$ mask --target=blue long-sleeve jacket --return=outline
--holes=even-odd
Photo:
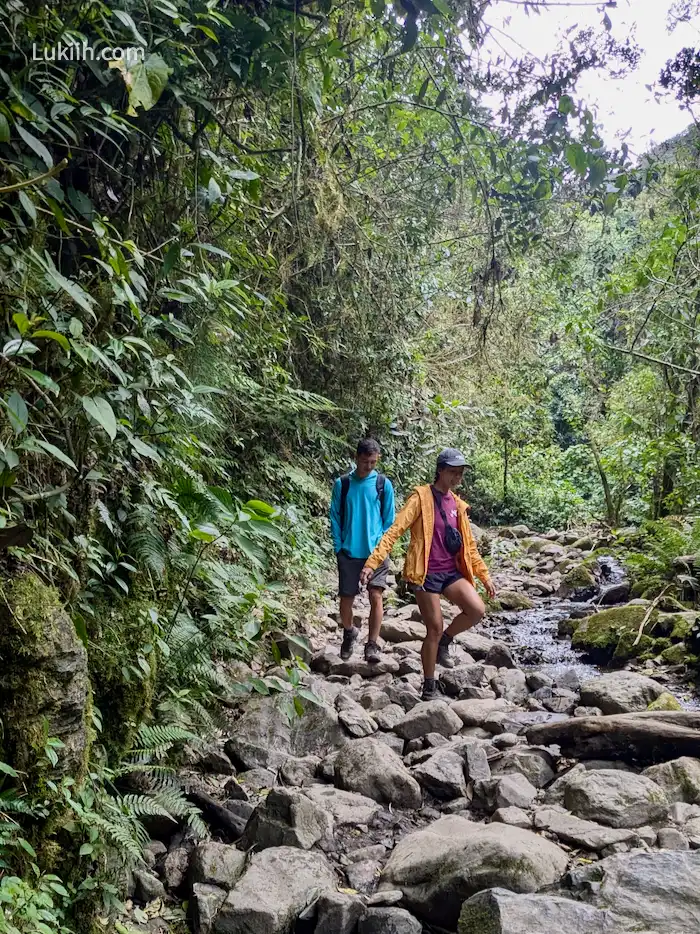
[[[352,470],[345,508],[345,521],[342,530],[340,523],[341,479],[337,479],[333,487],[330,512],[331,533],[335,552],[343,550],[354,558],[366,559],[371,554],[383,535],[395,521],[395,497],[393,487],[389,479],[385,478],[384,495],[384,507],[382,512],[376,488],[377,471],[373,471],[364,479],[358,479]]]

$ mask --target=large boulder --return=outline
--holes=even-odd
[[[380,637],[387,642],[396,644],[418,640],[423,640],[426,635],[426,628],[424,624],[410,619],[394,618],[387,618],[383,621],[380,632]]]
[[[246,854],[234,846],[216,842],[208,841],[199,844],[195,851],[192,866],[192,879],[194,883],[217,886],[228,891],[234,886],[244,871],[246,860]]]
[[[663,687],[656,681],[643,675],[628,671],[621,671],[606,674],[586,682],[581,687],[581,706],[598,707],[606,715],[646,710],[649,704],[658,698],[663,692]]]
[[[301,757],[315,755],[322,758],[348,741],[339,720],[337,712],[328,705],[305,703],[304,715],[291,722],[276,697],[270,696],[252,700],[247,704],[244,714],[236,724],[234,733],[226,744],[226,752],[237,767],[244,770],[260,767],[277,769],[282,766],[289,756]]]
[[[422,800],[421,790],[415,778],[411,776],[398,755],[386,745],[371,738],[351,741],[341,749],[335,760],[334,771],[334,783],[341,789],[360,793],[380,802],[407,809],[420,807]]]
[[[382,875],[381,889],[400,889],[404,895],[404,903],[414,914],[436,926],[456,930],[462,902],[484,888],[501,886],[516,892],[532,892],[558,881],[566,870],[567,856],[559,847],[529,831],[503,824],[478,824],[459,816],[448,816],[440,819],[427,828],[404,837],[394,849]]]
[[[423,928],[422,924],[405,909],[390,907],[377,907],[368,909],[360,921],[357,934],[421,934]]]
[[[641,654],[648,649],[651,640],[645,633],[638,643],[634,644],[641,624],[647,614],[648,606],[628,605],[601,611],[585,618],[579,623],[572,637],[572,645],[590,655],[596,662],[605,663],[613,659],[620,662]],[[658,611],[653,610],[646,623],[646,631],[649,632],[658,618]]]
[[[594,851],[599,851],[618,843],[636,843],[638,838],[634,830],[612,828],[576,817],[563,808],[550,806],[537,809],[534,816],[534,827],[538,830],[544,830],[554,835],[564,843]]]
[[[537,788],[543,788],[553,781],[555,777],[553,756],[546,750],[541,748],[525,746],[516,746],[505,751],[500,759],[495,762],[491,770],[494,776],[515,773],[521,773]]]
[[[693,934],[700,929],[700,851],[679,851],[665,850],[646,853],[642,852],[612,856],[587,867],[573,870],[571,881],[574,894],[595,906],[607,909],[624,918],[624,925],[612,930],[672,934]]]
[[[413,768],[411,772],[421,786],[431,793],[435,798],[447,800],[466,796],[467,792],[464,761],[461,755],[454,751],[449,746],[439,748],[423,762]]]
[[[332,867],[321,853],[289,847],[268,848],[253,856],[245,873],[229,893],[220,910],[213,928],[216,934],[291,934],[298,917],[305,907],[317,897],[335,891],[337,883]]]
[[[516,668],[501,669],[491,680],[491,686],[497,695],[507,701],[515,705],[523,704],[527,700],[529,693],[524,672],[520,669]]]
[[[505,712],[516,708],[504,699],[500,698],[495,700],[487,699],[473,699],[457,701],[451,705],[451,709],[458,715],[464,727],[481,727],[488,718],[495,712],[500,711]]]
[[[647,768],[642,774],[653,781],[663,789],[670,803],[685,802],[689,804],[700,804],[700,759],[688,757],[682,757],[674,760]]]
[[[75,624],[62,607],[57,590],[42,583],[33,573],[25,573],[6,584],[0,606],[0,720],[2,727],[0,742],[0,758],[22,773],[29,785],[42,781],[44,772],[51,771],[52,778],[71,775],[79,780],[86,774],[90,730],[87,713],[90,691],[86,648],[77,634]],[[56,765],[47,769],[48,761],[42,752],[47,738],[57,738],[63,743]]]
[[[669,803],[663,789],[644,776],[613,769],[603,769],[589,770],[579,766],[559,779],[548,789],[546,803],[561,804],[576,816],[615,828],[635,828],[664,819],[668,813]]]
[[[561,896],[532,894],[518,895],[505,889],[493,888],[478,893],[465,902],[460,915],[458,934],[546,934],[562,934],[613,934],[620,930],[619,919],[607,911]]]
[[[597,582],[591,570],[584,564],[579,564],[568,571],[564,576],[561,582],[558,592],[559,596],[566,599],[583,600],[588,600],[596,594],[597,590]]]
[[[484,659],[494,644],[492,640],[471,630],[467,630],[459,634],[454,637],[454,642],[458,644],[476,660],[480,660]]]
[[[446,737],[451,736],[460,731],[462,727],[462,720],[448,705],[439,700],[418,703],[394,727],[394,732],[406,741],[422,737],[430,733],[437,733]]]
[[[535,606],[530,598],[523,594],[513,590],[503,590],[498,593],[497,600],[503,610],[515,610],[517,611],[531,609]]]
[[[333,829],[333,820],[329,812],[319,806],[305,794],[298,789],[272,788],[262,803],[256,808],[247,825],[241,842],[245,850],[255,846],[259,849],[271,847],[289,846],[309,849],[323,839],[330,839]]]
[[[317,784],[304,788],[304,793],[314,804],[330,813],[338,826],[348,826],[367,825],[381,810],[381,805],[371,798],[361,794],[338,789],[332,786]]]

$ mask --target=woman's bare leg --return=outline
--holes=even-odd
[[[450,640],[458,634],[471,628],[481,621],[485,613],[485,606],[481,598],[475,589],[469,582],[462,578],[445,589],[444,594],[452,603],[459,607],[461,612],[456,616],[445,632],[445,636]]]
[[[423,591],[416,591],[416,598],[423,622],[427,631],[421,651],[424,679],[433,679],[435,675],[435,668],[439,641],[441,637],[443,628],[443,618],[439,595]]]

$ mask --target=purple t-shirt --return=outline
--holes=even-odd
[[[434,512],[434,527],[430,553],[429,557],[427,573],[443,573],[455,571],[457,567],[457,556],[450,553],[447,549],[445,543],[445,525],[436,501]],[[458,514],[456,502],[451,492],[442,495],[442,506],[449,525],[454,528],[458,528]],[[434,499],[440,496],[439,492],[436,497],[434,493]]]

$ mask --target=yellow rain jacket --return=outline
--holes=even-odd
[[[430,484],[416,488],[364,565],[375,571],[390,553],[394,545],[410,527],[410,541],[402,576],[413,584],[422,585],[426,577],[434,527],[434,499]],[[476,577],[485,583],[489,578],[489,572],[478,552],[467,515],[467,503],[454,494],[458,512],[458,527],[462,537],[462,549],[456,556],[458,569],[469,583],[474,585]]]

